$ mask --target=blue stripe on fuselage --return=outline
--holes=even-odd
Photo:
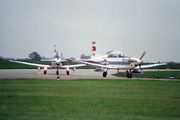
[[[109,62],[109,65],[130,65],[130,63],[128,62],[116,62],[118,61],[112,62],[113,61]]]
[[[118,61],[109,61],[109,64],[107,65],[114,65],[121,66],[119,65],[128,66],[130,65],[130,62],[126,62],[120,61],[122,62]],[[87,61],[90,63],[98,64],[102,65],[101,62],[103,61]]]

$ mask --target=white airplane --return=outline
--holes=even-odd
[[[141,60],[144,56],[146,52],[145,51],[139,59],[137,58],[125,56],[122,52],[118,51],[114,51],[110,53],[107,55],[101,55],[97,53],[96,52],[96,47],[94,46],[92,47],[92,51],[91,58],[89,59],[74,60],[70,60],[68,61],[73,61],[78,63],[85,64],[87,65],[96,67],[96,70],[94,71],[103,71],[103,77],[106,77],[108,73],[107,74],[108,69],[117,69],[117,72],[119,72],[119,70],[126,70],[127,72],[127,76],[128,78],[132,78],[132,73],[143,73],[142,68],[146,68],[158,66],[167,65],[167,63],[154,64],[146,65],[141,65]],[[139,70],[140,68],[140,72]]]
[[[42,67],[44,68],[44,74],[46,74],[48,69],[48,68],[52,69],[54,69],[52,68],[57,69],[56,74],[59,75],[59,69],[61,68],[65,68],[66,70],[66,74],[69,75],[69,68],[73,68],[74,72],[76,69],[75,67],[78,67],[85,66],[85,64],[79,64],[71,65],[67,65],[63,66],[62,63],[68,60],[62,60],[60,56],[58,55],[58,51],[57,53],[55,48],[54,50],[54,54],[55,53],[54,57],[51,59],[46,60],[48,59],[41,59],[41,61],[52,61],[52,65],[47,65],[32,63],[24,62],[20,61],[8,60],[11,62],[23,64],[34,66],[37,66],[39,70],[41,66]]]

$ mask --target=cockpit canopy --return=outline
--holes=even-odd
[[[122,52],[118,51],[114,51],[110,53],[107,55],[107,58],[120,58],[125,56]]]

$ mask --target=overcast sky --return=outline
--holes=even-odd
[[[180,61],[180,0],[0,0],[0,56],[4,57],[21,58],[27,58],[29,54],[35,51],[41,55],[47,57],[53,57],[54,45],[56,45],[59,53],[63,53],[65,58],[74,57],[79,59],[81,54],[91,55],[91,51],[92,41],[96,41],[97,52],[101,54],[106,54],[106,52],[111,50],[122,51],[125,55],[139,58],[144,51],[147,52],[142,61],[154,62],[161,61]]]

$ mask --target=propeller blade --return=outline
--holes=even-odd
[[[140,60],[143,58],[146,53],[146,52],[145,50],[140,58]],[[139,64],[139,67],[141,71],[141,73],[143,73],[143,69],[141,68],[141,64]]]
[[[140,58],[140,60],[143,58],[146,53],[146,52],[145,50]]]
[[[143,73],[143,69],[141,68],[141,64],[139,64],[139,67],[141,71],[141,73]]]

